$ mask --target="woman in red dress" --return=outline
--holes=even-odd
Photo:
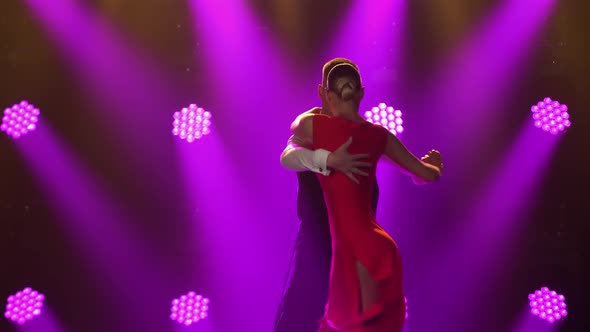
[[[383,154],[412,176],[415,183],[421,184],[437,180],[440,176],[443,166],[440,152],[432,150],[420,160],[410,153],[399,140],[384,127],[367,122],[358,113],[360,102],[364,94],[359,73],[355,66],[345,63],[335,66],[329,73],[324,92],[332,110],[333,116],[309,114],[296,119],[291,128],[294,135],[314,149],[321,148],[332,152],[352,136],[352,143],[349,148],[350,154],[366,153],[371,166],[368,171],[368,176],[364,177],[356,184],[345,173],[333,172],[331,176],[318,175],[328,210],[333,252],[328,301],[319,331],[372,332],[401,332],[405,317],[405,304],[402,283],[402,268],[400,254],[394,241],[377,222],[371,206],[371,191],[374,183],[377,161]]]

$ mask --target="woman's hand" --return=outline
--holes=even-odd
[[[439,151],[435,150],[431,150],[424,156],[421,159],[422,162],[438,167],[442,173],[444,166],[441,153]]]

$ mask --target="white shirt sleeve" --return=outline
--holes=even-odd
[[[306,171],[308,170],[325,175],[330,175],[331,171],[327,169],[326,165],[328,156],[331,152],[323,149],[311,150],[297,146],[289,143],[281,155],[281,164],[288,169],[298,171]]]

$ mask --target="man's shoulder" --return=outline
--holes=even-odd
[[[321,115],[321,112],[322,108],[320,107],[315,107],[303,113],[299,114],[296,118],[295,122],[300,123],[311,121],[311,120],[314,116]]]
[[[314,107],[301,114],[302,115],[306,115],[321,114],[322,108],[320,107]]]

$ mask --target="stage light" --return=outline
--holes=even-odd
[[[564,104],[555,101],[548,97],[541,101],[531,107],[533,121],[535,126],[554,135],[564,132],[571,126],[571,122],[569,119],[568,107]]]
[[[408,301],[406,297],[404,297],[405,303],[405,319],[408,319],[409,316],[408,311]]]
[[[4,316],[11,321],[22,325],[40,315],[43,307],[44,295],[36,291],[29,287],[27,287],[13,295],[9,296],[7,299],[6,310]]]
[[[192,291],[175,299],[172,302],[170,317],[172,320],[184,325],[189,326],[199,321],[204,319],[208,316],[209,306],[209,299],[205,298]]]
[[[567,316],[566,304],[564,296],[546,287],[542,287],[541,289],[536,291],[528,296],[530,302],[531,312],[534,315],[550,323],[560,320]]]
[[[16,104],[11,107],[4,110],[4,114],[0,125],[0,129],[12,138],[17,139],[35,130],[38,122],[40,113],[39,109],[26,101],[22,101],[18,104]]]
[[[369,111],[365,111],[365,119],[369,122],[373,123],[378,124],[386,128],[395,135],[398,135],[402,133],[404,129],[403,125],[402,114],[401,110],[397,110],[390,106],[388,106],[384,103],[380,103],[378,106],[374,107]]]
[[[210,133],[211,119],[211,113],[198,106],[196,104],[192,104],[173,114],[173,127],[172,131],[173,135],[177,136],[181,139],[191,143]]]

